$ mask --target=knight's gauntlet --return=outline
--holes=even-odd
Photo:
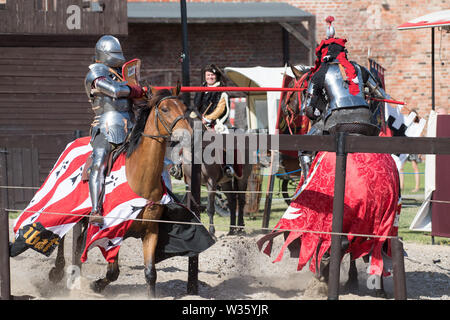
[[[373,74],[370,74],[366,83],[365,84],[369,89],[371,95],[379,99],[388,99],[388,97],[386,93],[383,88],[379,86],[377,82],[372,75]]]

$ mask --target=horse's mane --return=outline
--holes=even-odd
[[[166,89],[163,89],[156,92],[148,102],[145,106],[139,108],[137,112],[136,119],[136,123],[131,132],[127,147],[126,146],[127,157],[130,157],[132,153],[136,150],[140,142],[142,137],[141,133],[143,132],[149,115],[152,108],[163,98],[172,95],[172,92]]]

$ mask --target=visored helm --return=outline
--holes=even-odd
[[[104,35],[97,41],[95,49],[96,54],[95,55],[96,60],[110,67],[121,67],[125,62],[125,58],[123,55],[121,46],[119,41],[116,37],[109,35]]]

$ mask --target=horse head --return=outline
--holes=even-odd
[[[173,133],[178,129],[182,129],[192,135],[192,130],[187,120],[186,113],[187,107],[178,96],[179,90],[176,87],[172,92],[166,89],[160,90],[152,90],[152,94],[148,95],[146,104],[137,110],[136,123],[132,131],[129,141],[129,145],[127,149],[127,157],[129,157],[139,145],[142,137],[154,139],[162,142],[163,141],[170,138]]]
[[[288,88],[293,88],[304,89],[300,91],[295,91],[287,92],[282,99],[281,104],[281,109],[283,114],[283,118],[291,134],[297,131],[299,124],[301,127],[305,125],[303,118],[307,118],[302,116],[304,116],[304,111],[302,107],[302,101],[304,101],[304,94],[307,87],[307,81],[306,79],[308,74],[309,68],[305,66],[300,66],[299,69],[291,65],[290,67],[296,79],[294,79],[288,83]]]
[[[176,129],[182,129],[186,130],[190,133],[192,133],[192,129],[187,120],[186,113],[187,107],[179,97],[180,85],[178,84],[172,91],[166,90],[160,90],[154,93],[151,98],[147,102],[147,106],[150,111],[146,126],[142,134],[144,136],[159,138],[169,138]],[[153,118],[153,123],[148,125],[149,120]],[[153,134],[156,129],[157,135]]]

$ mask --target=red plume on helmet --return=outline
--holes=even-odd
[[[332,27],[332,22],[335,20],[333,16],[329,16],[324,20],[327,22],[328,26],[326,32],[326,39],[333,38],[334,38],[335,34],[335,30],[333,26]]]

